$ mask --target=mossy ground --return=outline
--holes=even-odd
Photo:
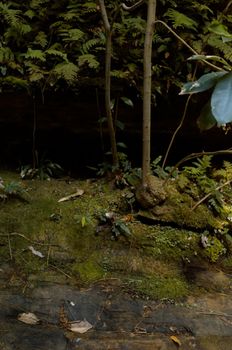
[[[190,285],[185,276],[183,269],[183,263],[197,257],[208,259],[200,245],[200,234],[167,226],[147,225],[136,220],[136,216],[131,216],[132,220],[126,221],[131,208],[127,201],[127,189],[123,190],[115,189],[111,183],[104,180],[78,180],[66,179],[46,181],[34,180],[20,180],[17,174],[2,171],[1,176],[5,182],[14,181],[19,181],[24,189],[23,200],[19,198],[10,198],[0,203],[1,214],[0,219],[0,248],[1,264],[10,263],[14,265],[15,272],[14,279],[11,275],[11,283],[32,284],[41,281],[48,281],[64,283],[72,283],[85,286],[99,280],[115,278],[122,282],[122,287],[132,293],[155,299],[178,299],[187,295],[194,290],[194,286]],[[109,227],[96,234],[96,228],[98,224],[97,215],[103,212],[115,212],[129,227],[131,234],[130,238],[121,237],[116,241],[112,239],[112,234]],[[75,199],[58,203],[59,199],[78,191],[80,189],[84,190],[83,194]],[[43,254],[44,259],[31,253],[30,246]]]

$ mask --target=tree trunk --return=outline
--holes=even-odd
[[[142,173],[142,184],[145,188],[147,184],[147,178],[150,172],[150,144],[151,122],[151,89],[152,67],[152,40],[154,32],[154,27],[156,12],[156,0],[148,0],[147,17],[147,21],[145,37],[144,50],[144,60],[143,64],[144,68],[143,96],[143,150]]]
[[[118,158],[116,140],[115,131],[113,123],[113,120],[111,108],[111,75],[110,77],[111,69],[111,65],[112,37],[111,39],[112,34],[111,27],[108,18],[105,6],[104,0],[99,0],[99,4],[103,21],[106,37],[106,42],[105,65],[105,107],[108,126],[109,135],[110,139],[112,156],[113,165],[117,167],[118,165]]]

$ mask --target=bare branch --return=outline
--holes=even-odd
[[[228,13],[230,6],[231,8],[232,2],[232,0],[230,1],[229,2],[226,7],[223,11],[223,14],[227,14],[227,11]]]
[[[127,11],[132,11],[139,7],[141,5],[146,1],[144,0],[139,0],[138,2],[131,6],[128,6],[124,3],[122,3],[122,8]]]
[[[108,18],[105,5],[104,0],[99,0],[99,4],[102,17],[105,29],[108,32],[110,32],[111,28]]]
[[[220,185],[217,187],[212,191],[206,195],[200,200],[192,207],[191,211],[193,211],[202,203],[207,199],[213,194],[217,191],[218,191],[224,187],[230,184],[231,184],[232,180],[229,180],[227,181],[221,185]]]

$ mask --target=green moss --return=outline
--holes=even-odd
[[[149,297],[153,299],[178,299],[186,296],[189,292],[188,286],[185,280],[179,277],[156,276],[144,276],[140,278],[132,279],[129,280],[129,287],[133,289],[136,292],[145,296]]]
[[[221,243],[217,237],[210,237],[208,238],[208,242],[209,246],[208,247],[204,249],[204,255],[206,255],[209,259],[212,262],[216,262],[219,258],[220,256],[225,254],[226,253],[226,249],[224,246],[222,242]]]
[[[200,248],[199,243],[200,238],[198,233],[197,233],[182,229],[182,230],[168,226],[158,226],[160,225],[152,226],[145,225],[139,224],[141,225],[134,225],[131,229],[138,243],[144,249],[144,254],[148,254],[154,258],[171,262],[181,262],[183,258],[190,258],[198,254]]]
[[[105,277],[114,277],[126,282],[130,289],[141,295],[149,296],[151,298],[164,298],[175,299],[186,295],[189,290],[182,273],[182,259],[191,260],[193,256],[202,255],[213,261],[219,257],[224,247],[216,241],[211,246],[209,251],[199,245],[201,235],[190,231],[169,226],[149,225],[145,225],[138,221],[127,223],[132,235],[126,240],[120,236],[118,241],[112,241],[110,232],[102,230],[97,237],[95,234],[97,225],[96,214],[109,211],[116,212],[118,216],[123,218],[125,208],[123,196],[123,191],[112,189],[112,186],[101,180],[95,182],[74,180],[69,184],[61,180],[42,181],[36,180],[23,181],[23,185],[30,198],[28,203],[15,199],[0,204],[1,213],[0,222],[2,236],[0,250],[2,261],[10,261],[8,234],[15,233],[10,238],[13,259],[24,277],[36,282],[36,276],[41,280],[56,280],[55,274],[65,279],[70,276],[69,281],[85,285]],[[84,189],[84,194],[72,201],[58,203],[59,199],[76,192],[78,189]],[[31,245],[45,255],[44,259],[37,257],[27,248]],[[9,177],[2,175],[5,180],[16,180],[15,174]],[[182,206],[181,198],[177,197],[175,205]],[[178,220],[184,220],[184,209]],[[197,215],[205,215],[198,210]]]
[[[72,272],[73,274],[78,276],[80,279],[82,283],[90,283],[98,280],[104,277],[105,273],[104,269],[100,266],[98,261],[97,260],[95,255],[91,255],[87,260],[83,262],[78,263],[80,262],[75,263],[72,267]]]
[[[224,258],[221,263],[221,266],[225,269],[231,271],[232,271],[232,256],[227,256],[229,257]]]

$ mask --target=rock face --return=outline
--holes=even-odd
[[[231,300],[231,291],[227,291],[223,294],[217,293],[194,297],[189,297],[184,303],[178,304],[133,299],[128,295],[122,293],[120,284],[110,284],[107,280],[86,290],[79,290],[70,286],[50,284],[43,284],[28,293],[26,297],[11,290],[0,290],[0,325],[2,332],[0,340],[1,350],[29,350],[33,349],[44,350],[105,350],[109,349],[116,350],[174,350],[178,344],[173,342],[176,338],[183,350],[231,350],[232,334],[232,326],[230,320],[232,311]],[[68,321],[87,320],[93,328],[84,334],[68,332],[61,323],[61,309]],[[19,321],[16,316],[23,311],[32,312],[40,319],[40,324],[32,326]]]
[[[217,228],[219,220],[205,204],[197,206],[194,210],[192,208],[196,202],[189,193],[181,192],[178,188],[178,184],[175,179],[164,180],[154,176],[149,176],[146,188],[138,187],[136,193],[136,198],[142,209],[139,213],[139,217],[146,219],[155,223],[164,223],[179,227],[197,230],[205,230]]]

